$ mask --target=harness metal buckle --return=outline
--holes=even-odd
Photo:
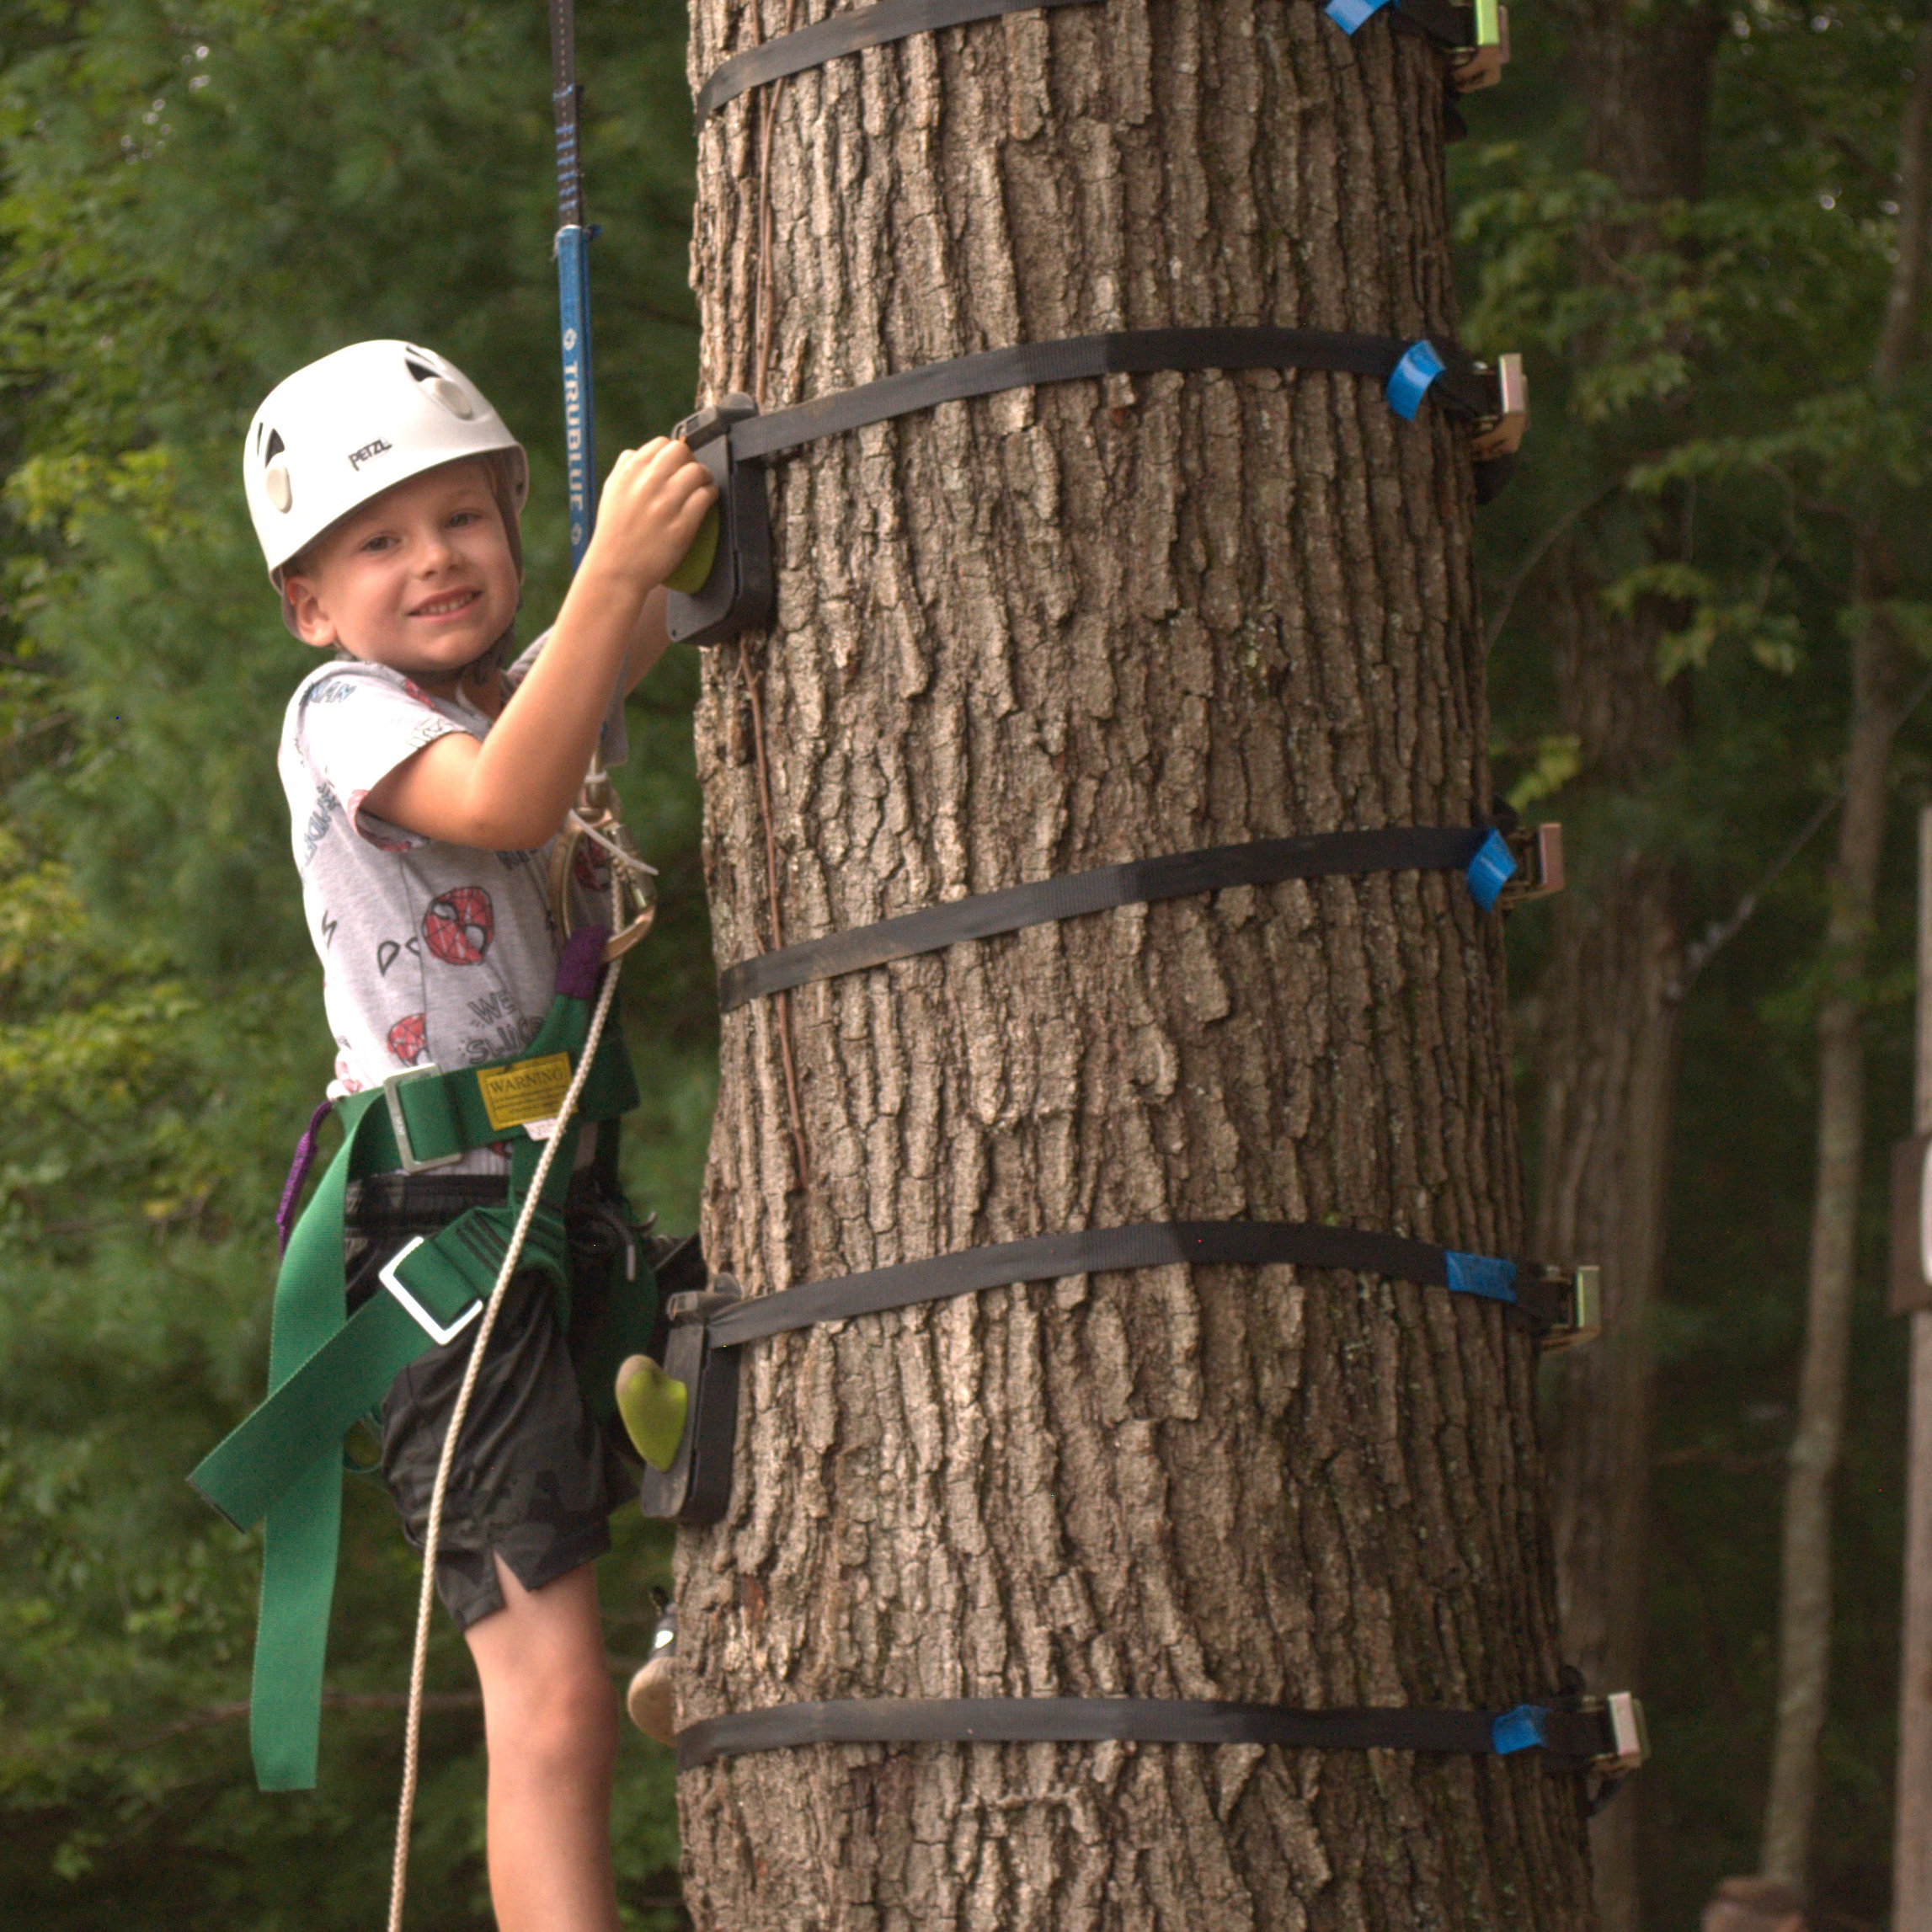
[[[439,1345],[446,1345],[480,1316],[485,1305],[481,1298],[473,1300],[451,1324],[440,1324],[401,1281],[396,1270],[418,1248],[424,1245],[427,1236],[417,1236],[406,1243],[378,1273],[381,1284],[398,1300],[414,1321]]]
[[[427,1062],[387,1075],[381,1083],[401,1163],[405,1173],[413,1174],[453,1165],[463,1157],[462,1149],[445,1155],[419,1159],[414,1154],[399,1091],[403,1086],[422,1081],[442,1079],[441,1070],[434,1062]]]

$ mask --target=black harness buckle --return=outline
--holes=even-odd
[[[660,1472],[647,1465],[641,1472],[639,1502],[644,1517],[696,1526],[714,1523],[723,1517],[729,1501],[738,1404],[739,1351],[713,1346],[709,1337],[712,1318],[739,1300],[739,1285],[729,1275],[717,1275],[708,1290],[674,1294],[665,1308],[670,1326],[664,1360],[665,1373],[685,1385],[689,1393],[686,1425],[677,1453],[668,1470]]]
[[[770,623],[775,607],[769,512],[762,466],[737,460],[731,449],[732,426],[759,414],[753,398],[735,392],[679,423],[673,436],[684,440],[718,486],[720,527],[713,564],[702,586],[696,593],[669,592],[666,615],[667,632],[673,642],[700,646],[723,642]]]

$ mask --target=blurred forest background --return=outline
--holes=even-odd
[[[291,367],[350,339],[387,334],[435,344],[481,382],[531,449],[530,624],[544,622],[564,584],[546,20],[531,0],[0,0],[0,1919],[35,1932],[324,1932],[368,1923],[386,1881],[414,1581],[381,1494],[352,1483],[319,1792],[265,1800],[250,1788],[243,1718],[259,1549],[211,1516],[181,1475],[259,1392],[280,1177],[330,1061],[272,761],[282,704],[307,662],[278,622],[240,499],[238,440],[254,403]],[[1499,784],[1526,813],[1566,821],[1577,895],[1639,851],[1668,866],[1685,937],[1725,917],[1842,782],[1852,644],[1879,606],[1849,589],[1857,531],[1881,523],[1894,550],[1881,620],[1932,662],[1922,360],[1884,397],[1866,381],[1896,250],[1897,136],[1919,21],[1871,0],[1698,7],[1713,80],[1702,196],[1652,195],[1636,243],[1620,184],[1588,166],[1575,63],[1585,8],[1521,0],[1506,85],[1465,104],[1471,137],[1452,151],[1469,344],[1527,352],[1536,418],[1514,484],[1481,519]],[[1646,1927],[1689,1928],[1718,1876],[1756,1869],[1774,1715],[1779,1520],[1802,1332],[1832,830],[1827,826],[1683,989],[1664,1277],[1647,1328],[1658,1371],[1643,1675],[1657,1753],[1638,1790]],[[1904,1326],[1883,1313],[1884,1148],[1910,1130],[1913,821],[1932,791],[1932,704],[1894,745],[1876,931],[1855,985],[1869,1081],[1845,1461],[1837,1485],[1833,1656],[1813,1859],[1814,1928],[1887,1924],[1900,1561]],[[584,0],[600,447],[606,459],[690,407],[696,343],[686,274],[691,139],[681,10],[667,0]],[[694,666],[674,658],[632,705],[628,809],[664,885],[659,931],[626,975],[627,1019],[648,1097],[630,1144],[633,1193],[675,1230],[691,1225],[714,1086],[714,1007],[689,727]],[[423,1928],[484,1927],[480,1727],[460,1645],[440,1628],[412,1913]],[[1651,674],[1670,696],[1666,755],[1600,761],[1564,712],[1550,643],[1585,559],[1593,609],[1662,611]],[[680,1924],[670,1756],[627,1739],[616,1830],[627,1924]],[[614,1673],[640,1657],[667,1546],[631,1521],[605,1569]],[[1526,1132],[1534,1154],[1548,907],[1513,919]],[[1620,11],[1681,26],[1684,0]]]

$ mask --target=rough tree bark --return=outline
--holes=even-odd
[[[1564,1652],[1592,1683],[1641,1683],[1653,1375],[1646,1319],[1661,1279],[1678,1031],[1682,899],[1673,860],[1627,841],[1614,851],[1577,847],[1572,889],[1555,903],[1550,958],[1536,992],[1542,1161],[1534,1223],[1540,1256],[1601,1264],[1607,1323],[1603,1341],[1553,1364],[1547,1386],[1553,1514]],[[1583,161],[1636,204],[1695,200],[1701,194],[1712,62],[1723,19],[1711,6],[1635,7],[1622,0],[1585,0],[1563,8],[1576,95],[1583,112]],[[1593,517],[1560,547],[1539,605],[1554,643],[1560,727],[1578,738],[1585,786],[1625,795],[1656,779],[1679,752],[1684,722],[1681,694],[1659,685],[1657,648],[1673,615],[1648,599],[1627,614],[1606,608]],[[1636,1932],[1640,1921],[1639,1783],[1592,1823],[1594,1892],[1604,1932]],[[1641,221],[1592,234],[1593,273],[1612,274],[1620,258],[1658,246],[1655,231]],[[1675,532],[1651,537],[1673,556],[1682,549]],[[1628,451],[1613,446],[1603,456],[1612,474]]]
[[[1470,823],[1488,798],[1467,457],[1438,414],[1405,426],[1359,379],[1252,374],[1065,384],[944,408],[814,448],[773,476],[779,616],[769,638],[712,654],[697,720],[712,917],[721,963],[769,946],[773,897],[790,941],[1078,867],[1255,836],[1385,824]],[[731,1513],[679,1549],[680,1720],[825,1695],[1113,1695],[1493,1707],[1555,1686],[1559,1662],[1529,1342],[1487,1307],[1373,1278],[1182,1268],[1020,1288],[779,1339],[749,1350]],[[1068,922],[801,990],[792,1013],[807,1176],[798,1171],[776,1006],[728,1015],[703,1225],[707,1254],[750,1291],[1054,1230],[1193,1216],[1331,1220],[1513,1253],[1521,1234],[1499,931],[1454,878],[1412,874],[1246,890]],[[775,406],[947,355],[1100,328],[1256,323],[1454,333],[1440,145],[1444,56],[1379,24],[1348,40],[1304,0],[1113,1],[951,30],[841,61],[787,84],[771,114],[768,401]],[[1583,1928],[1590,1916],[1577,1785],[1534,1762],[1141,1747],[820,1748],[718,1761],[680,1782],[688,1902],[700,1928]],[[710,392],[757,380],[762,102],[743,101],[702,132],[694,264]],[[694,8],[692,72],[819,9],[707,0]],[[757,734],[767,756],[777,890],[767,881]]]
[[[1817,1157],[1807,1276],[1807,1326],[1784,1510],[1776,1729],[1760,1862],[1764,1875],[1804,1889],[1817,1798],[1817,1748],[1827,1707],[1832,1609],[1830,1519],[1833,1486],[1841,1449],[1865,1121],[1860,1012],[1885,820],[1887,768],[1913,659],[1885,607],[1898,576],[1880,499],[1860,505],[1847,598],[1858,620],[1850,654],[1850,700],[1843,807],[1823,947],[1824,990],[1819,1010]],[[1916,75],[1901,120],[1900,172],[1912,186],[1869,378],[1880,400],[1888,400],[1903,378],[1916,335],[1928,240],[1926,178],[1932,108],[1932,22],[1915,44]]]

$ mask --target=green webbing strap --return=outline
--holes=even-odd
[[[190,1474],[191,1485],[238,1529],[251,1529],[328,1446],[338,1444],[358,1419],[381,1404],[397,1374],[423,1353],[434,1337],[393,1294],[372,1294],[348,1321],[273,1388],[273,1392]],[[473,1208],[396,1260],[396,1277],[434,1321],[448,1330],[477,1310],[491,1291],[513,1232],[515,1211],[506,1205]],[[552,1209],[539,1209],[526,1238],[521,1264],[542,1271],[561,1286],[569,1277],[563,1218]]]
[[[570,1039],[558,1032],[555,1005],[540,1033],[515,1060],[443,1073],[440,1079],[403,1080],[392,1091],[403,1115],[414,1154],[418,1161],[434,1161],[511,1138],[514,1177],[517,1155],[527,1155],[524,1179],[533,1174],[542,1146],[514,1129],[505,1131],[490,1124],[478,1075],[499,1066],[525,1062],[568,1049],[574,1055],[587,1031],[587,1019],[581,1019]],[[638,1104],[635,1081],[618,1033],[607,1031],[584,1086],[575,1117],[578,1123],[614,1118]],[[368,1172],[391,1171],[403,1165],[386,1107],[372,1132]],[[561,1153],[557,1166],[567,1189],[571,1169]]]
[[[264,1791],[310,1789],[316,1784],[322,1682],[339,1536],[342,1478],[334,1453],[317,1459],[268,1512],[250,1703],[250,1737],[259,1785]],[[275,1389],[344,1325],[345,1289],[342,1230],[347,1183],[382,1110],[372,1107],[380,1094],[364,1094],[342,1103],[345,1139],[292,1235],[277,1278],[270,1348],[270,1385]]]
[[[376,1089],[339,1103],[345,1139],[292,1233],[277,1279],[270,1348],[269,1399],[197,1468],[189,1481],[232,1522],[249,1523],[266,1513],[262,1588],[251,1696],[250,1737],[262,1790],[310,1789],[316,1782],[322,1682],[339,1539],[343,1424],[380,1401],[395,1372],[430,1345],[430,1337],[387,1294],[377,1294],[353,1323],[346,1320],[344,1227],[348,1182],[398,1166],[398,1153],[383,1093]],[[446,1321],[475,1297],[474,1278],[482,1265],[475,1217],[514,1215],[541,1157],[541,1145],[514,1130],[508,1209],[472,1210],[437,1238],[446,1245],[397,1273],[438,1321]],[[558,1209],[570,1179],[578,1122],[613,1117],[636,1105],[636,1085],[620,1033],[611,1029],[602,1043],[531,1227],[531,1263],[568,1275]],[[489,1123],[475,1068],[396,1087],[415,1156],[431,1159],[507,1138]],[[580,1049],[588,1029],[588,1003],[559,995],[519,1061]]]

